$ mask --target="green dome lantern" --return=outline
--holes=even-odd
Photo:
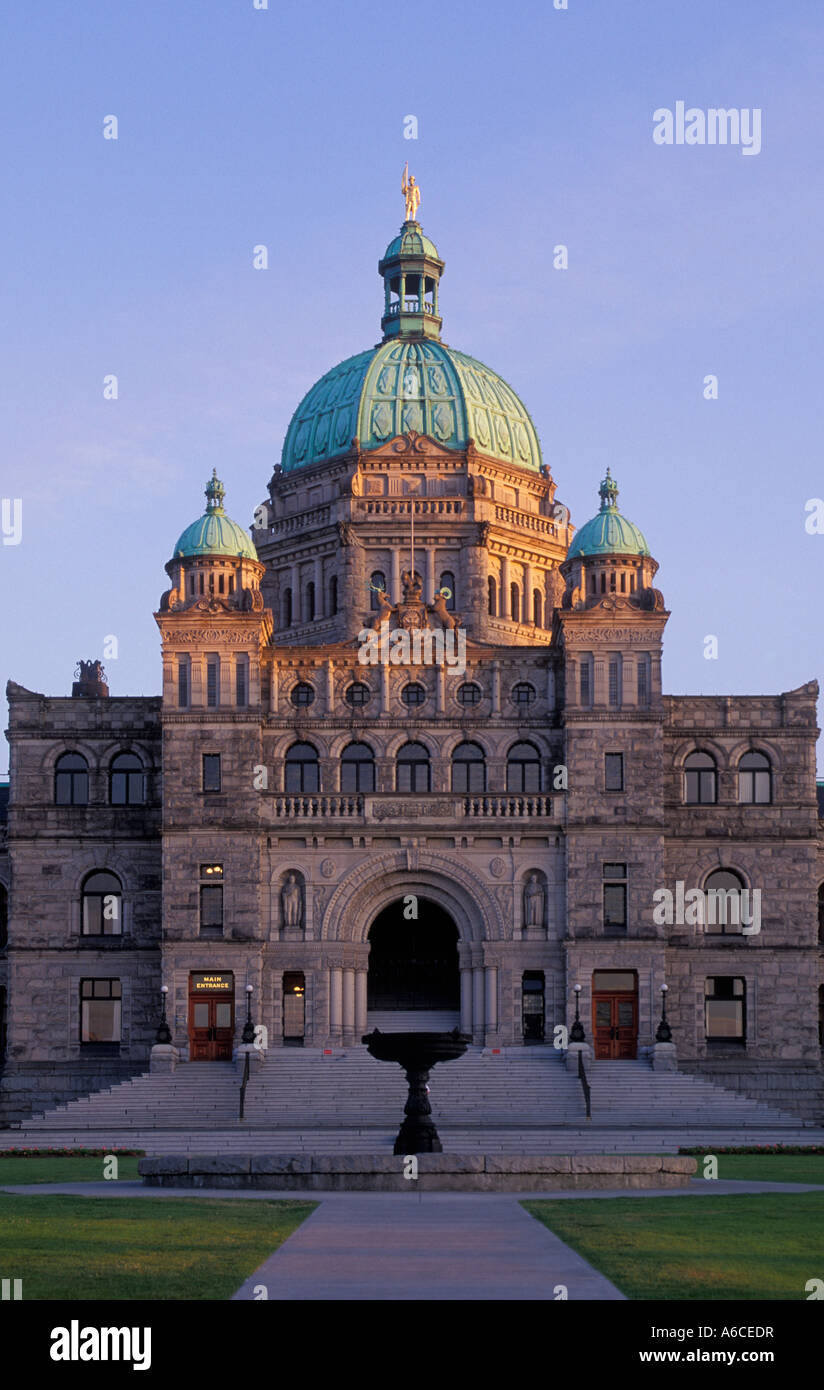
[[[566,559],[613,554],[650,556],[650,550],[640,529],[620,513],[617,507],[618,487],[608,468],[606,475],[599,488],[601,506],[598,514],[579,529],[574,538]]]
[[[382,343],[333,367],[310,390],[296,410],[288,428],[280,465],[285,473],[348,453],[354,442],[363,450],[376,449],[394,437],[411,432],[425,434],[446,447],[463,449],[473,440],[480,454],[536,472],[543,466],[540,445],[530,414],[511,387],[488,366],[440,341],[438,286],[444,263],[416,220],[406,220],[378,265],[385,284]]]
[[[187,527],[178,539],[173,552],[173,559],[214,556],[226,556],[258,560],[257,552],[247,531],[227,516],[223,507],[225,488],[214,470],[205,490],[207,505],[204,515]]]

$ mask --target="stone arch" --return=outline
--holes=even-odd
[[[99,746],[88,743],[80,738],[65,738],[50,742],[40,760],[40,771],[54,775],[56,761],[64,753],[76,752],[86,758],[90,774],[99,772],[101,767]]]
[[[443,739],[441,751],[441,757],[446,761],[451,761],[454,751],[461,745],[465,743],[474,743],[482,750],[487,763],[498,756],[495,746],[490,747],[490,738],[467,724],[467,727],[453,732]]]
[[[506,929],[501,906],[479,877],[454,858],[420,851],[404,850],[371,858],[347,874],[337,885],[323,914],[320,936],[325,941],[366,942],[371,924],[381,910],[395,901],[411,894],[436,900],[452,917],[458,930],[460,944],[505,939]]]
[[[740,758],[748,752],[761,752],[770,760],[771,769],[774,773],[780,770],[782,766],[781,750],[774,744],[759,736],[754,737],[742,739],[737,742],[727,750],[730,768],[737,771]]]
[[[402,747],[409,742],[420,743],[428,752],[431,759],[442,757],[442,741],[434,738],[430,730],[424,731],[410,725],[386,739],[383,756],[394,760]]]
[[[726,748],[711,737],[703,735],[683,741],[673,752],[672,765],[678,772],[683,772],[683,766],[686,759],[692,752],[706,752],[714,758],[719,773],[727,771],[729,766],[729,756]]]

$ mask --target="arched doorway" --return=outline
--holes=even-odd
[[[367,981],[367,1008],[371,1023],[384,1028],[389,1022],[395,1030],[430,1026],[458,1026],[460,1005],[460,977],[457,946],[458,930],[451,916],[435,902],[422,898],[410,899],[399,898],[379,913],[369,931],[370,950]],[[417,903],[417,917],[405,916]],[[390,1013],[396,1016],[394,1021],[386,1018]]]

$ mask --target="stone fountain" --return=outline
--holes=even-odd
[[[451,1032],[408,1032],[385,1034],[376,1029],[371,1033],[363,1036],[362,1040],[371,1055],[380,1061],[395,1062],[404,1068],[409,1088],[404,1110],[405,1116],[395,1142],[393,1151],[395,1155],[442,1152],[442,1146],[432,1117],[427,1091],[427,1083],[431,1069],[438,1063],[456,1060],[465,1052],[472,1038],[456,1029]]]

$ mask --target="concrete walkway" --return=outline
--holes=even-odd
[[[607,1279],[531,1216],[511,1196],[487,1198],[486,1194],[339,1194],[329,1194],[312,1216],[243,1284],[234,1299],[253,1300],[255,1288],[264,1285],[271,1301],[345,1301],[554,1300],[565,1293],[569,1299],[623,1300],[624,1295]]]
[[[431,1192],[410,1187],[410,1193],[329,1193],[153,1188],[131,1181],[17,1185],[0,1188],[9,1194],[162,1199],[317,1200],[317,1210],[241,1285],[233,1300],[253,1301],[263,1285],[270,1301],[555,1300],[563,1296],[576,1300],[621,1301],[625,1296],[585,1260],[522,1208],[520,1200],[563,1200],[726,1195],[744,1193],[823,1191],[822,1185],[749,1181],[694,1180],[681,1189],[548,1191],[544,1193],[506,1194]]]

